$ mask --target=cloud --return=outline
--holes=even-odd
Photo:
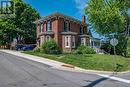
[[[76,4],[76,8],[78,9],[78,13],[81,15],[84,14],[84,10],[86,6],[87,8],[87,5],[86,0],[74,0]]]

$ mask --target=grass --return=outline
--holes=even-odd
[[[115,59],[113,55],[109,55],[93,54],[80,55],[78,54],[66,54],[54,55],[46,54],[39,52],[25,51],[27,52],[23,52],[25,53],[33,55],[42,57],[58,61],[63,62],[69,64],[70,64],[86,69],[96,70],[107,71],[112,71],[116,68],[113,68],[115,63],[117,66],[116,70],[119,71],[125,71],[130,70],[130,60],[124,57],[120,56],[116,56],[116,57]]]

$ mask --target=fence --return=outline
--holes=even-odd
[[[0,45],[0,49],[9,49],[9,46],[7,45]]]

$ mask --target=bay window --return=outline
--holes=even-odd
[[[85,45],[85,39],[83,38],[81,38],[81,45]]]

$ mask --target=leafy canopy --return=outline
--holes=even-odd
[[[0,38],[3,38],[1,39],[0,40],[0,44],[10,44],[14,37],[15,38],[31,38],[35,40],[36,34],[36,27],[34,23],[33,23],[36,19],[40,18],[40,17],[39,13],[29,5],[25,3],[21,0],[12,0],[15,4],[15,14],[8,15],[6,14],[0,14],[1,19],[0,20]]]
[[[128,14],[128,12],[127,11],[130,6],[130,1],[128,0],[91,0],[88,4],[88,6],[85,11],[88,16],[89,20],[89,21],[92,25],[94,28],[98,33],[103,35],[110,34],[117,32],[123,32],[125,30],[126,14]]]

